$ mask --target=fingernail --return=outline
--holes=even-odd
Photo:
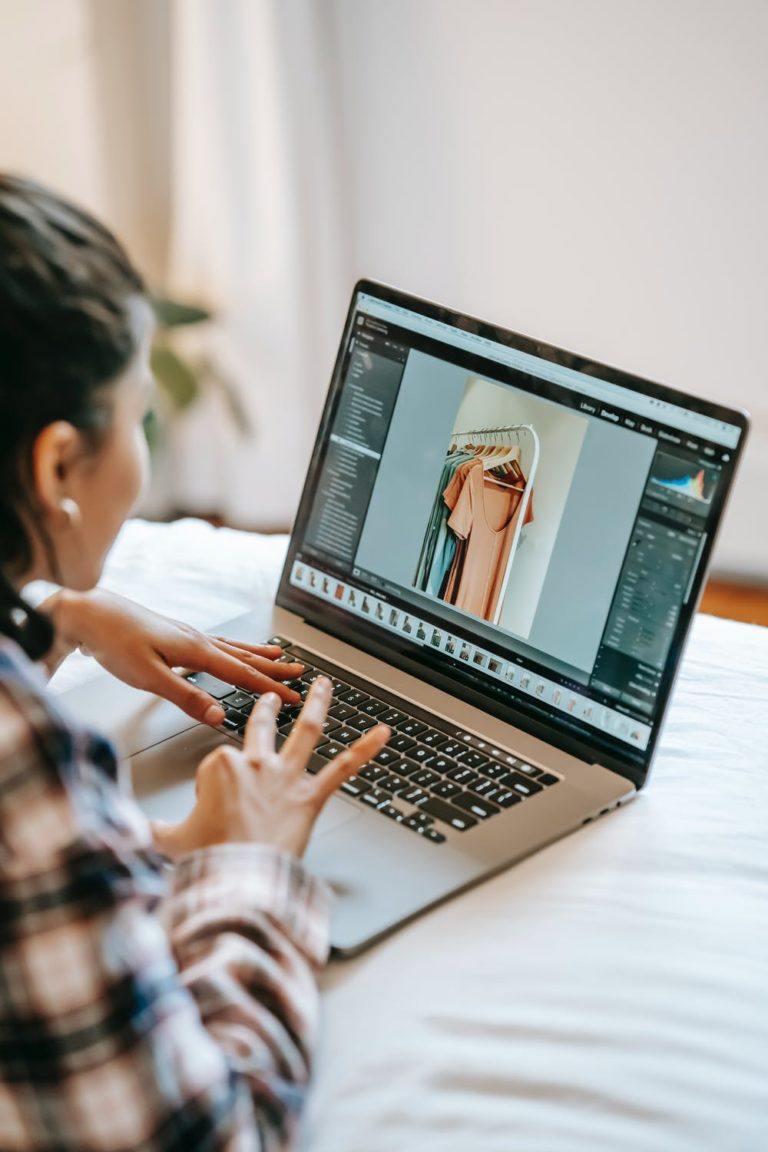
[[[321,690],[326,694],[330,694],[332,687],[330,679],[323,676],[319,677],[316,683]]]
[[[223,718],[223,710],[220,705],[212,704],[207,709],[203,716],[203,723],[210,725],[216,725],[220,723]]]
[[[274,707],[276,703],[282,703],[279,696],[273,692],[266,692],[260,699],[270,707]]]

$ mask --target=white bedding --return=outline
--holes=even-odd
[[[326,1006],[315,1078],[302,1144],[315,1152],[494,1152],[699,1151],[762,1152],[768,1144],[768,631],[700,616],[696,620],[650,786],[635,802],[415,922],[355,961],[332,964],[323,977]],[[202,628],[272,599],[286,544],[285,538],[248,535],[188,520],[169,525],[127,523],[110,557],[103,584]],[[55,687],[71,687],[92,673],[92,661],[77,655],[58,672]]]

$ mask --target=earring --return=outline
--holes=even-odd
[[[81,512],[78,503],[69,497],[64,497],[60,504],[60,508],[66,517],[69,528],[79,526],[81,519]]]

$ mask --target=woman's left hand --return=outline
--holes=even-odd
[[[153,612],[123,597],[101,590],[86,593],[60,592],[52,612],[58,634],[71,645],[83,647],[107,670],[128,684],[166,698],[196,720],[216,727],[224,719],[224,708],[208,694],[174,670],[204,672],[255,693],[275,692],[285,702],[298,702],[300,697],[284,683],[301,675],[304,667],[298,663],[276,663],[282,650],[275,646],[254,646],[202,633],[187,625]]]

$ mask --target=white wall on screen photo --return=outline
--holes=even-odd
[[[549,561],[556,539],[587,429],[587,419],[537,397],[472,377],[458,411],[454,428],[456,432],[491,427],[502,427],[512,422],[533,425],[539,438],[540,452],[532,489],[534,521],[522,528],[498,622],[500,627],[525,639],[530,633]],[[524,455],[521,462],[527,478],[528,463]]]

